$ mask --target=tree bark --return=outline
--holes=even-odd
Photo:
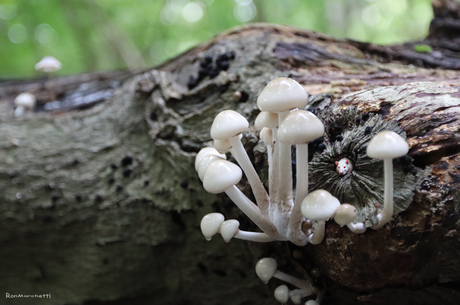
[[[0,273],[0,292],[13,294],[51,294],[51,299],[2,299],[1,304],[275,304],[272,291],[281,283],[274,280],[263,286],[253,269],[258,259],[269,255],[277,260],[280,270],[302,278],[316,267],[322,274],[315,285],[326,288],[325,304],[458,304],[460,300],[459,186],[460,182],[460,120],[459,61],[451,55],[448,63],[435,61],[437,54],[425,54],[421,60],[410,44],[384,47],[334,39],[325,35],[282,26],[257,24],[230,30],[158,67],[136,75],[123,74],[56,79],[55,84],[60,102],[47,107],[47,82],[4,84],[0,86]],[[257,114],[256,98],[269,80],[286,75],[300,82],[311,95],[308,107],[322,118],[326,126],[325,144],[341,146],[341,154],[329,154],[329,161],[355,151],[344,144],[365,139],[362,133],[367,127],[388,126],[404,134],[410,146],[409,158],[394,162],[401,178],[396,177],[395,190],[404,189],[398,213],[385,228],[356,235],[332,222],[327,222],[325,239],[320,245],[299,247],[287,242],[259,244],[236,240],[226,244],[217,236],[207,243],[198,228],[201,218],[209,212],[221,212],[229,219],[239,219],[242,229],[255,230],[253,226],[225,196],[209,194],[204,191],[193,166],[195,153],[210,141],[209,130],[216,113],[233,108],[253,122]],[[245,132],[244,145],[261,176],[266,178],[266,157],[254,131]],[[14,119],[12,101],[21,90],[31,91],[39,97],[38,109]],[[329,165],[330,176],[319,174],[321,152],[312,150],[310,179],[314,190],[316,181],[325,177],[324,185],[335,186],[334,164]],[[347,202],[359,207],[362,218],[375,213],[370,196],[368,201]],[[381,168],[376,165],[376,181],[370,193],[380,196]],[[215,63],[233,51],[235,55],[226,70]],[[211,57],[215,65],[200,70],[200,63]],[[356,175],[365,175],[367,163],[355,169]],[[238,186],[250,197],[250,187],[243,182]],[[440,42],[456,44],[453,40],[436,38]],[[344,136],[341,144],[335,144],[339,134]]]

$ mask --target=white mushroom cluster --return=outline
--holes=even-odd
[[[320,304],[323,298],[324,290],[320,290],[312,285],[312,279],[305,280],[296,278],[278,270],[277,264],[275,260],[271,258],[262,258],[257,263],[255,269],[257,275],[262,281],[266,285],[271,278],[276,278],[289,284],[297,288],[296,289],[291,290],[285,285],[280,285],[275,289],[274,294],[276,300],[283,304],[287,303],[289,299],[295,304],[301,304],[301,299],[311,296],[316,295],[316,299],[307,301],[306,305]]]
[[[343,204],[326,190],[319,190],[309,193],[308,186],[308,143],[324,135],[324,124],[312,113],[302,109],[307,105],[308,94],[300,84],[290,78],[279,78],[270,82],[258,97],[257,104],[261,111],[255,121],[254,128],[260,131],[260,137],[267,147],[269,172],[268,193],[251,162],[241,141],[242,134],[249,128],[249,123],[243,116],[232,110],[223,111],[216,116],[211,128],[211,136],[214,140],[215,148],[209,147],[203,148],[198,154],[194,165],[205,189],[211,193],[225,192],[230,198],[259,228],[263,232],[250,232],[240,230],[238,220],[226,220],[222,214],[214,213],[205,216],[201,223],[202,232],[207,240],[219,232],[227,243],[233,238],[262,242],[277,241],[290,241],[298,246],[321,243],[324,236],[325,222],[332,218],[341,226],[346,226],[353,232],[359,234],[365,232],[366,228],[363,223],[354,223],[358,211],[352,205]],[[368,145],[367,152],[369,157],[384,160],[384,168],[385,184],[383,209],[378,216],[378,223],[371,228],[378,229],[390,221],[393,214],[393,176],[392,159],[405,155],[408,151],[408,145],[397,133],[385,131],[376,135]],[[243,171],[251,187],[256,203],[247,198],[236,186],[242,177]],[[296,184],[294,189],[293,184],[291,162],[291,148],[294,144],[296,149]],[[226,151],[231,153],[239,166],[226,160]],[[281,287],[279,294],[283,295]]]

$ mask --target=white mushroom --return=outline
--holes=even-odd
[[[277,128],[279,124],[278,115],[279,114],[265,111],[261,111],[257,117],[254,123],[254,128],[257,130],[261,130],[266,127],[267,128],[274,129],[272,128]]]
[[[307,290],[314,291],[314,289],[311,284],[311,283],[305,280],[302,280],[277,270],[277,264],[275,260],[271,258],[261,258],[257,263],[255,268],[257,276],[261,279],[264,284],[267,284],[269,280],[273,277],[277,278],[283,281],[293,285],[301,289],[305,289],[304,293],[307,293]]]
[[[225,192],[238,207],[245,214],[261,229],[274,240],[286,240],[281,236],[280,236],[273,225],[266,218],[261,215],[259,208],[244,195],[235,185],[241,180],[242,172],[238,166],[226,160],[215,160],[209,164],[205,172],[203,180],[203,186],[207,192],[216,194],[218,193]]]
[[[201,159],[201,160],[198,166],[197,173],[198,171],[198,175],[201,181],[203,181],[205,173],[207,169],[211,163],[217,160],[226,160],[214,154],[210,154]]]
[[[228,220],[221,224],[220,233],[223,237],[224,241],[228,243],[232,238],[251,241],[256,242],[267,242],[274,241],[274,239],[265,233],[244,231],[239,229],[239,222],[236,220]]]
[[[226,158],[225,154],[222,154],[217,151],[214,147],[204,147],[206,148],[202,148],[198,153],[195,159],[195,170],[198,171],[198,168],[199,164],[204,157],[211,154],[214,155],[218,156],[224,159],[226,159]]]
[[[266,191],[245,150],[240,140],[239,135],[245,131],[249,126],[248,121],[241,115],[235,111],[231,110],[227,110],[219,113],[214,120],[211,129],[211,137],[216,141],[221,141],[228,140],[231,145],[231,152],[234,157],[243,170],[250,184],[258,205],[262,211],[266,211],[268,207],[268,203],[269,199]]]
[[[313,232],[310,242],[313,244],[320,244],[324,237],[325,222],[332,217],[335,213],[340,204],[339,200],[333,196],[328,192],[324,190],[316,190],[308,195],[302,202],[301,207],[302,214],[307,218],[313,221],[314,234]]]
[[[278,132],[278,138],[281,143],[292,145],[296,145],[296,167],[297,171],[296,190],[294,205],[289,226],[289,239],[297,245],[301,246],[307,243],[306,235],[300,229],[302,220],[302,215],[300,212],[302,200],[308,195],[308,143],[324,135],[324,124],[312,113],[305,110],[296,110],[289,113],[280,125]]]
[[[50,100],[53,101],[55,100],[55,95],[54,90],[51,79],[51,73],[60,70],[62,66],[62,63],[60,62],[55,58],[51,56],[46,56],[40,60],[36,65],[35,63],[35,70],[39,71],[40,72],[44,72],[48,74],[48,87],[50,94]]]
[[[223,223],[225,219],[223,215],[219,213],[212,213],[205,215],[202,219],[200,225],[202,233],[208,242],[209,241],[210,241],[213,236],[219,232],[221,224]]]
[[[51,56],[46,56],[40,60],[36,65],[35,63],[35,70],[42,72],[49,73],[54,72],[61,69],[62,65],[62,63],[60,62],[55,58]]]
[[[14,116],[17,117],[22,115],[28,110],[33,110],[36,104],[36,99],[34,95],[30,93],[25,92],[20,94],[16,97],[14,101],[14,106],[15,104],[16,108],[14,111]]]
[[[357,211],[355,207],[349,204],[344,203],[346,204],[341,204],[337,209],[335,214],[334,217],[335,222],[341,226],[341,227],[346,225],[353,233],[357,234],[361,234],[365,232],[366,228],[363,223],[353,223],[353,222],[357,216]]]
[[[269,190],[275,194],[278,210],[274,210],[279,214],[271,216],[271,221],[275,220],[275,224],[279,232],[283,235],[287,234],[290,213],[293,205],[292,186],[291,152],[290,145],[277,142],[278,134],[274,134],[274,142],[273,165],[278,172],[278,177],[273,177],[275,181],[273,184],[276,188],[275,190]],[[279,126],[291,109],[305,107],[308,98],[308,94],[298,82],[288,78],[279,78],[272,81],[266,86],[258,97],[257,104],[260,110],[274,113],[278,113],[278,123]]]
[[[286,303],[289,299],[289,290],[287,286],[285,285],[280,285],[275,289],[274,294],[276,300],[283,304]]]
[[[378,229],[390,221],[394,213],[393,202],[393,159],[406,155],[409,149],[407,142],[400,136],[394,132],[390,131],[385,131],[377,134],[370,142],[367,148],[367,155],[372,158],[383,159],[384,163],[384,178],[385,182],[384,189],[384,204],[383,211],[378,216],[378,223],[371,228],[374,229]]]

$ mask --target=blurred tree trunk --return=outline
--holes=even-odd
[[[317,285],[326,288],[325,304],[460,304],[460,260],[459,222],[460,146],[460,75],[459,44],[456,37],[431,35],[426,41],[386,47],[341,40],[289,27],[257,24],[228,31],[156,68],[137,74],[91,74],[55,80],[60,103],[48,104],[47,82],[5,83],[0,88],[0,292],[14,294],[51,294],[51,299],[1,299],[3,304],[277,304],[271,293],[280,282],[272,281],[265,286],[255,277],[254,266],[259,258],[269,256],[276,259],[281,270],[299,277],[317,267],[322,275]],[[355,107],[360,115],[371,113],[389,121],[396,121],[405,132],[410,146],[410,170],[413,174],[413,200],[409,208],[395,217],[386,229],[355,235],[331,222],[327,224],[325,241],[319,246],[296,247],[289,243],[256,244],[237,240],[225,244],[219,236],[206,243],[199,229],[200,219],[209,212],[222,212],[228,219],[237,218],[244,229],[255,229],[224,195],[211,195],[203,190],[193,166],[195,153],[210,139],[209,130],[214,116],[223,109],[236,109],[252,122],[257,114],[256,99],[267,82],[279,76],[289,76],[299,81],[311,93],[310,106],[335,114],[347,107]],[[34,112],[18,118],[12,116],[14,95],[29,90],[38,96],[39,104]],[[252,132],[247,132],[244,143],[258,170],[265,168],[263,150]],[[200,72],[200,61],[208,55],[216,61],[219,56],[233,53],[227,71],[212,68]],[[448,27],[459,20],[450,15],[442,14]],[[415,45],[431,45],[432,52],[420,53]],[[240,187],[249,195],[249,187],[243,183]],[[436,18],[436,30],[443,27]]]

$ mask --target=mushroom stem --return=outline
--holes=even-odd
[[[300,289],[310,289],[310,292],[313,288],[309,282],[307,281],[296,278],[278,270],[277,270],[273,276],[274,277],[279,279],[283,281],[293,285]]]
[[[364,225],[364,223],[350,223],[346,225],[350,230],[352,232],[356,234],[361,234],[365,232],[367,228]]]
[[[393,201],[393,159],[389,158],[385,158],[384,161],[384,203],[383,210],[378,216],[378,223],[371,228],[376,230],[378,230],[391,220],[394,212]]]
[[[246,216],[248,216],[262,231],[275,240],[285,240],[284,237],[279,234],[276,229],[270,221],[261,214],[259,208],[242,193],[235,185],[231,187],[224,191],[229,197]]]
[[[325,229],[325,221],[323,220],[318,220],[314,222],[313,221],[313,226],[314,230],[313,234],[310,235],[310,243],[314,245],[319,244],[321,243],[324,237]]]
[[[274,238],[264,233],[256,232],[251,232],[247,231],[239,230],[234,237],[235,238],[249,241],[260,242],[270,242],[275,240]]]
[[[274,222],[280,234],[286,236],[289,226],[289,221],[293,204],[292,183],[292,178],[291,145],[282,143],[278,141],[279,151],[279,157],[278,174],[279,184],[278,191],[277,209]],[[282,122],[289,112],[287,111],[279,113],[279,125]]]
[[[25,107],[21,106],[17,106],[15,110],[14,111],[14,116],[17,117],[22,116],[25,112],[26,111]]]
[[[229,139],[232,146],[230,151],[236,160],[243,170],[245,174],[252,189],[255,198],[259,208],[263,215],[267,215],[269,199],[267,192],[264,187],[248,156],[238,136],[234,136]]]
[[[269,209],[269,218],[273,223],[275,222],[274,215],[274,211],[277,207],[276,206],[277,201],[278,203],[279,194],[280,178],[278,174],[279,166],[279,146],[277,134],[278,128],[272,128],[273,142],[271,157],[272,161],[270,165],[270,158],[269,161],[269,191],[270,197],[269,206],[268,211]]]
[[[296,186],[296,190],[294,204],[291,214],[289,233],[290,239],[293,243],[300,246],[304,246],[308,243],[308,239],[304,232],[301,229],[301,225],[304,218],[301,212],[301,205],[302,201],[308,194],[308,144],[303,144],[299,145],[296,145],[296,171],[297,175]]]
[[[299,295],[303,298],[311,295],[317,293],[317,289],[315,288],[304,288],[300,289],[296,289],[289,292],[289,297],[290,297],[294,296]]]

